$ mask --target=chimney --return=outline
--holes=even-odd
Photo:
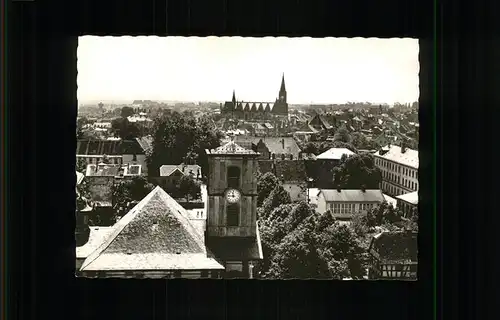
[[[364,194],[366,191],[366,185],[362,185],[361,188],[361,190]]]
[[[406,149],[406,142],[403,140],[401,143],[401,153],[405,153]]]

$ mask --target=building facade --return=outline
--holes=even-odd
[[[223,261],[226,269],[225,277],[254,278],[254,268],[263,257],[257,222],[257,180],[255,174],[258,164],[257,159],[259,153],[243,148],[232,141],[214,150],[206,150],[209,160],[209,171],[207,185],[207,194],[208,200],[205,236],[207,247],[218,257]]]
[[[375,206],[386,200],[380,190],[342,190],[320,189],[317,195],[317,211],[321,213],[329,211],[334,218],[343,219],[349,219],[355,214],[367,212]]]
[[[287,92],[285,86],[284,74],[283,76],[278,96],[274,103],[272,102],[253,102],[237,101],[235,92],[233,90],[233,96],[231,101],[226,101],[221,107],[221,114],[226,117],[234,119],[253,120],[257,120],[270,119],[276,117],[284,117],[288,118],[288,113]]]
[[[390,145],[383,148],[374,154],[375,158],[375,164],[381,169],[382,177],[381,189],[387,194],[394,197],[419,190],[418,172],[419,160],[418,152],[419,151],[407,148],[403,145],[399,146]]]

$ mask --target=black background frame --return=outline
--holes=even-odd
[[[9,318],[115,319],[188,318],[201,316],[213,319],[263,318],[306,319],[330,318],[432,319],[434,315],[458,319],[458,306],[465,318],[490,319],[486,314],[495,308],[474,308],[482,288],[492,282],[488,271],[478,272],[487,264],[477,256],[464,257],[458,250],[459,244],[465,253],[495,252],[491,242],[480,241],[474,234],[481,225],[494,225],[495,201],[494,184],[485,183],[481,177],[491,176],[492,157],[482,156],[481,152],[494,150],[492,135],[484,137],[479,133],[494,127],[495,118],[486,111],[500,101],[492,74],[499,68],[493,62],[499,48],[484,17],[499,11],[482,4],[482,11],[466,10],[472,17],[464,30],[459,22],[458,3],[436,3],[426,0],[396,1],[263,1],[46,1],[8,1],[8,53],[7,150],[8,167],[3,168],[8,179],[8,257],[7,262],[9,282],[8,293]],[[74,274],[74,216],[75,120],[77,113],[76,58],[77,36],[93,35],[248,36],[375,37],[381,38],[408,37],[420,39],[420,201],[419,278],[417,282],[320,281],[310,280],[264,281],[236,280],[141,280],[75,279]],[[461,291],[471,296],[458,303],[459,290],[443,290],[445,279],[455,286],[466,284],[471,288]],[[433,241],[437,246],[437,297],[433,289]],[[474,281],[465,279],[464,269],[484,277]],[[437,209],[437,238],[434,239],[434,205]],[[441,307],[443,298],[448,300],[446,314]],[[440,247],[447,241],[448,246],[443,252]],[[469,168],[459,170],[459,164]],[[432,306],[435,298],[437,310]]]

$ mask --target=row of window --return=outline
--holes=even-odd
[[[417,265],[413,264],[409,265],[410,264],[382,264],[378,269],[376,263],[374,263],[371,269],[372,273],[371,277],[394,278],[416,278],[417,274]]]
[[[418,170],[411,168],[405,167],[396,163],[380,158],[376,157],[378,158],[375,158],[375,163],[378,167],[397,173],[401,173],[406,176],[410,178],[417,179],[418,177]]]
[[[391,184],[386,182],[382,182],[382,188],[383,192],[393,196],[397,196],[405,193],[407,192],[403,189],[395,186]]]
[[[382,177],[385,179],[404,186],[404,187],[412,190],[417,191],[418,187],[418,183],[404,178],[402,178],[398,175],[387,171],[382,171]]]
[[[398,206],[404,214],[404,216],[409,219],[412,212],[412,211],[415,206],[405,202],[401,201],[399,201],[398,204]]]
[[[329,203],[329,209],[332,214],[353,214],[359,211],[372,209],[375,204],[371,203],[363,203],[359,204],[355,203]]]

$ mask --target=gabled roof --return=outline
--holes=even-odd
[[[130,270],[188,270],[213,269],[222,270],[223,268],[206,249],[203,236],[199,234],[196,228],[191,225],[186,210],[158,186],[113,226],[114,230],[109,236],[83,263],[81,271]]]
[[[201,172],[201,167],[198,165],[187,165],[181,164],[179,165],[162,165],[160,168],[160,176],[171,176],[175,171],[179,171],[181,174],[188,175],[192,172],[191,175],[195,178],[200,170]]]
[[[331,160],[340,160],[341,158],[344,154],[348,156],[350,156],[356,154],[350,150],[346,148],[332,148],[317,156],[316,159]]]
[[[382,261],[389,262],[407,261],[416,262],[418,261],[418,233],[409,231],[400,231],[398,232],[383,232],[373,237],[370,246],[369,251],[377,254]]]
[[[339,190],[333,189],[320,189],[317,195],[323,194],[325,201],[330,202],[381,202],[385,201],[384,195],[381,190],[375,189],[368,189],[364,191],[360,190],[348,189],[337,191]]]
[[[401,152],[401,146],[392,145],[387,147],[388,151],[382,154],[378,151],[375,155],[381,158],[397,163],[413,168],[418,169],[419,165],[419,151],[408,148],[407,147],[404,153]]]
[[[418,205],[418,191],[414,191],[416,192],[413,192],[397,196],[396,198],[414,205]]]
[[[210,149],[206,149],[206,153],[210,155],[259,155],[259,153],[244,148],[238,145],[233,141],[231,141],[219,147],[218,148],[209,150]]]
[[[261,139],[266,146],[271,154],[292,154],[296,159],[301,151],[300,148],[293,137],[266,137]]]
[[[77,141],[77,146],[76,155],[112,155],[135,154],[144,154],[144,151],[139,144],[138,140],[103,140],[85,139],[81,139]]]

